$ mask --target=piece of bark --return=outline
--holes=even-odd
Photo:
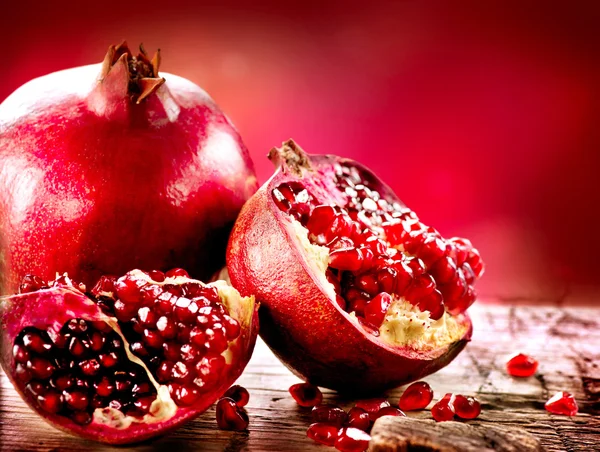
[[[515,428],[472,425],[458,422],[437,422],[430,420],[421,420],[404,417],[393,417],[389,416],[378,419],[373,426],[369,451],[376,452],[423,452],[427,451],[442,452],[498,451],[507,452],[529,452],[545,450],[534,436],[524,430]]]

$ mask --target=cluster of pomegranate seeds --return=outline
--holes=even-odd
[[[538,367],[538,361],[532,357],[528,355],[522,353],[518,353],[509,359],[509,360],[506,364],[506,368],[509,375],[516,377],[526,378],[534,375]]]
[[[180,406],[190,406],[197,401],[201,393],[211,389],[218,381],[220,374],[226,363],[223,353],[240,334],[240,324],[228,314],[227,309],[223,304],[215,287],[188,279],[187,271],[180,269],[175,269],[165,274],[159,271],[143,272],[138,270],[130,272],[120,278],[103,277],[91,291],[101,308],[117,318],[124,334],[130,345],[131,352],[142,359],[159,382],[168,386],[172,398]]]
[[[239,385],[234,385],[226,391],[223,397],[233,399],[239,407],[243,407],[247,405],[250,397],[249,393],[247,389]]]
[[[575,416],[578,412],[578,407],[577,403],[575,399],[569,392],[559,391],[552,397],[547,401],[545,405],[545,409],[549,412],[555,414],[570,416]]]
[[[320,404],[323,397],[321,392],[318,387],[314,386],[309,383],[299,383],[292,385],[289,389],[290,393],[294,399],[300,406],[305,407],[313,407]]]
[[[423,381],[418,381],[408,386],[399,399],[399,408],[404,411],[412,411],[425,408],[433,399],[433,391],[429,384]]]
[[[431,408],[431,412],[434,419],[439,422],[453,420],[455,415],[462,419],[474,419],[479,416],[481,409],[480,403],[476,398],[459,394],[457,395],[448,393]]]
[[[141,366],[128,361],[121,337],[112,330],[110,326],[101,321],[93,322],[74,318],[65,323],[57,334],[32,327],[25,328],[15,339],[12,351],[16,369],[16,378],[24,385],[26,394],[46,412],[65,416],[80,424],[84,425],[91,422],[93,413],[96,408],[110,408],[118,410],[127,415],[141,417],[148,412],[152,403],[156,398],[156,391]]]
[[[216,418],[219,429],[240,431],[248,429],[249,419],[246,411],[243,407],[238,405],[235,400],[227,397],[223,397],[217,402],[216,409]]]
[[[446,310],[452,314],[463,312],[475,301],[476,293],[472,285],[482,275],[484,267],[479,253],[468,240],[458,238],[444,239],[436,230],[421,223],[413,212],[395,201],[382,197],[366,174],[350,165],[337,165],[335,179],[338,192],[337,205],[329,205],[333,200],[318,200],[299,182],[283,183],[271,192],[278,209],[288,213],[306,227],[311,243],[328,247],[330,261],[326,276],[336,290],[338,304],[348,312],[355,312],[365,329],[377,334],[392,301],[392,295],[401,296],[422,311],[429,311],[431,319],[440,319]]]

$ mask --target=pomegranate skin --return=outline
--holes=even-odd
[[[243,295],[254,294],[259,302],[260,335],[278,358],[297,376],[315,385],[353,394],[376,393],[419,379],[436,371],[450,363],[466,345],[472,334],[471,319],[465,314],[459,314],[467,332],[459,340],[437,349],[422,351],[400,346],[391,346],[368,333],[328,295],[294,234],[291,222],[276,206],[271,195],[273,188],[284,182],[301,181],[306,173],[297,174],[284,163],[244,206],[233,228],[227,252],[227,264],[232,285]],[[360,163],[330,155],[308,155],[313,170],[317,173],[338,163],[349,162],[376,180],[376,176]],[[383,194],[390,194],[397,199],[389,187],[381,182],[377,189]],[[291,141],[283,145],[297,147]]]
[[[74,68],[50,74],[28,82],[13,93],[0,105],[0,217],[1,243],[0,294],[15,293],[24,275],[35,274],[47,280],[53,279],[56,272],[65,272],[90,287],[103,274],[122,274],[132,268],[153,269],[186,268],[194,278],[206,280],[223,266],[228,235],[241,207],[258,186],[250,157],[236,129],[211,98],[197,85],[176,75],[161,73],[166,81],[159,86],[141,100],[131,92],[127,58],[119,58],[102,78],[107,63]]]
[[[113,425],[108,422],[101,422],[97,419],[86,425],[81,425],[64,416],[43,411],[36,405],[35,400],[24,388],[24,384],[18,381],[15,371],[16,366],[12,350],[14,340],[23,329],[29,327],[49,328],[55,331],[65,322],[73,318],[79,318],[88,321],[103,321],[110,325],[114,331],[120,331],[115,318],[105,315],[95,302],[76,289],[65,287],[56,287],[33,292],[0,298],[0,362],[6,374],[16,390],[27,404],[51,425],[68,433],[108,444],[128,444],[143,441],[166,433],[177,428],[207,410],[219,397],[241,374],[251,356],[255,343],[258,328],[256,307],[253,300],[249,303],[242,303],[231,307],[233,316],[240,321],[242,331],[236,342],[229,347],[230,363],[221,371],[219,384],[207,391],[191,406],[177,406],[174,411],[166,410],[163,416],[150,422],[135,422],[124,426],[115,421]]]

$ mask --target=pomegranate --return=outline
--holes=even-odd
[[[158,52],[151,60],[142,48],[136,57],[125,44],[110,47],[103,63],[61,71],[28,82],[8,97],[0,106],[0,215],[1,245],[0,294],[13,294],[26,274],[35,274],[46,280],[52,279],[58,270],[91,287],[102,274],[122,274],[133,268],[166,270],[174,266],[184,266],[194,277],[206,279],[223,266],[227,237],[241,207],[257,188],[257,182],[248,152],[235,128],[210,97],[200,88],[186,79],[159,71],[160,57]]]
[[[30,277],[24,285],[25,293],[0,299],[0,318],[2,329],[1,364],[13,385],[27,403],[52,425],[72,433],[103,442],[119,444],[140,441],[163,433],[202,413],[238,378],[248,361],[256,339],[258,314],[253,298],[243,298],[223,281],[205,284],[187,277],[180,271],[166,275],[158,271],[147,273],[135,269],[119,279],[104,276],[87,296],[84,292],[85,288],[64,276],[48,284]]]
[[[239,407],[243,407],[247,405],[250,397],[249,393],[246,388],[239,385],[234,385],[224,393],[223,398],[229,398],[235,401]]]
[[[338,433],[339,427],[337,426],[325,423],[314,423],[309,426],[307,432],[307,436],[317,443],[333,447],[338,437]]]
[[[545,409],[549,412],[555,414],[570,416],[575,416],[578,412],[578,407],[577,403],[575,399],[569,392],[559,391],[545,403]]]
[[[356,402],[355,407],[359,408],[367,412],[371,421],[373,421],[376,419],[376,415],[382,408],[390,407],[390,403],[386,399],[382,398],[376,398],[374,399],[364,400]]]
[[[335,448],[343,452],[358,452],[365,451],[368,447],[371,436],[362,430],[351,427],[345,427],[338,432],[338,437],[335,443]]]
[[[370,422],[371,424],[369,413],[359,407],[354,406],[348,413],[348,420],[345,426],[357,428],[361,430],[366,431],[370,428]]]
[[[422,381],[418,381],[408,386],[399,399],[399,408],[405,411],[411,411],[425,408],[433,399],[433,391],[428,383]]]
[[[512,376],[516,377],[525,378],[529,377],[535,374],[538,367],[538,361],[532,357],[528,355],[522,353],[518,353],[510,358],[506,365],[507,372]]]
[[[389,406],[381,408],[377,413],[376,412],[373,419],[374,421],[384,416],[401,416],[405,417],[406,416],[404,412],[398,408],[390,406]]]
[[[261,336],[278,357],[297,375],[319,386],[354,392],[377,392],[415,380],[445,366],[462,350],[471,337],[472,325],[465,311],[475,300],[474,282],[483,274],[483,264],[477,250],[465,239],[453,238],[446,240],[434,229],[426,226],[369,170],[357,162],[329,155],[307,155],[291,140],[269,154],[280,169],[244,206],[233,229],[227,252],[227,263],[232,284],[243,294],[254,294],[261,303]]]

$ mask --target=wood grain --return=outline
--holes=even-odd
[[[485,305],[480,303],[470,309],[475,327],[473,340],[452,364],[426,379],[433,387],[437,397],[449,392],[477,395],[482,402],[481,417],[469,423],[474,425],[520,427],[536,436],[548,451],[588,452],[600,449],[600,309]],[[253,357],[239,383],[249,389],[251,396],[249,405],[250,427],[248,432],[226,432],[217,430],[213,408],[172,434],[149,443],[125,448],[137,451],[161,450],[196,451],[286,451],[331,450],[313,443],[304,435],[310,422],[310,410],[300,409],[286,391],[289,386],[298,381],[269,351],[260,340]],[[53,450],[70,451],[123,450],[69,436],[47,425],[20,400],[4,374],[0,374],[0,451],[32,450],[47,451]],[[540,360],[538,375],[524,380],[511,378],[503,371],[508,355],[518,350],[529,353]],[[543,408],[544,402],[559,389],[573,393],[579,403],[580,413],[574,417],[550,415]],[[325,402],[351,407],[353,401],[325,390]],[[431,419],[430,413],[426,410],[407,414],[416,419]],[[387,393],[392,403],[396,403],[401,392],[401,388]]]

